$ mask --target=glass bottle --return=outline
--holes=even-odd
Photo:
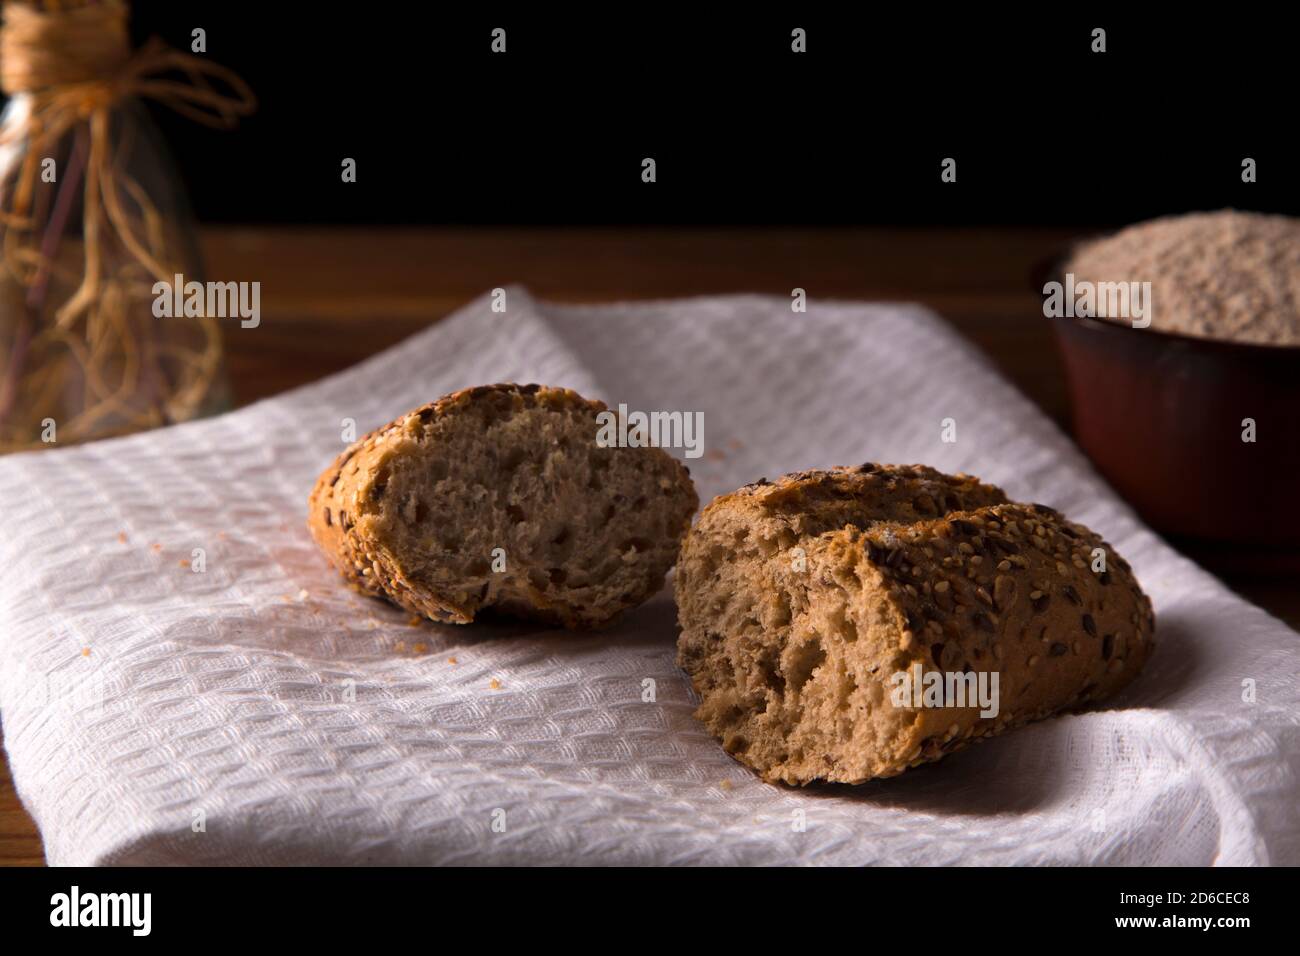
[[[10,100],[0,120],[0,453],[77,443],[192,419],[228,407],[220,326],[216,317],[171,315],[157,305],[162,283],[203,281],[194,221],[181,181],[160,134],[139,102],[128,97],[107,108],[104,115],[75,122],[53,142],[32,123],[33,96],[20,92]],[[93,147],[97,131],[102,136],[98,157]]]

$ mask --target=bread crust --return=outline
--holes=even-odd
[[[802,785],[818,780],[854,783],[900,773],[978,740],[1112,695],[1136,677],[1153,647],[1154,615],[1127,562],[1096,534],[1044,506],[1008,503],[1001,490],[964,475],[947,476],[928,468],[866,465],[859,468],[806,472],[744,487],[709,504],[683,546],[677,581],[682,630],[678,656],[702,701],[697,715],[736,757],[770,780]],[[882,610],[872,635],[893,643],[887,652],[874,651],[873,673],[850,673],[851,682],[870,683],[914,668],[951,673],[997,671],[1000,680],[998,716],[981,718],[978,708],[909,708],[889,714],[891,739],[863,749],[851,735],[828,753],[781,753],[796,736],[779,726],[781,696],[748,680],[738,647],[768,642],[767,661],[789,660],[785,645],[801,640],[792,629],[765,627],[753,636],[720,633],[708,590],[721,540],[735,540],[737,527],[754,527],[779,546],[755,565],[754,586],[760,600],[778,585],[793,594],[792,604],[817,609],[834,589],[877,596]],[[831,659],[853,671],[854,650],[832,647]],[[791,574],[789,555],[802,548],[807,572]],[[1105,572],[1093,571],[1097,547],[1105,554]],[[930,513],[923,495],[938,503],[942,513]],[[860,511],[838,527],[844,511]],[[785,742],[764,739],[785,732]],[[770,679],[786,686],[780,673]]]
[[[465,388],[416,408],[354,442],[320,475],[309,497],[308,526],[316,542],[347,581],[367,594],[382,597],[414,613],[442,623],[470,623],[479,606],[409,580],[389,550],[361,530],[355,519],[365,498],[377,487],[381,467],[392,443],[420,438],[425,426],[445,416],[458,414],[489,395],[507,395],[514,411],[538,406],[562,411],[575,409],[593,416],[608,409],[603,402],[587,399],[570,389],[532,384],[503,383]],[[662,585],[662,572],[656,586],[649,581],[621,607],[612,610],[584,613],[558,606],[540,589],[528,588],[527,600],[507,607],[508,613],[576,629],[602,626],[620,610],[644,601]],[[671,462],[680,492],[690,497],[680,529],[683,536],[699,502],[687,469],[660,449],[645,449]]]

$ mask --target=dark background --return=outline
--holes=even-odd
[[[1183,6],[1160,17],[1098,8],[1085,14],[950,14],[926,4],[913,14],[761,9],[709,15],[698,6],[593,6],[547,17],[498,9],[473,17],[443,15],[431,4],[136,3],[132,29],[138,41],[155,34],[188,51],[193,27],[207,29],[207,56],[240,72],[258,94],[261,108],[235,132],[213,131],[154,106],[203,222],[629,224],[1086,225],[1128,222],[1167,212],[1224,207],[1300,213],[1293,138],[1295,79],[1289,27],[1250,6],[1217,11]],[[958,183],[939,182],[939,162],[946,155],[958,159]],[[358,160],[358,183],[342,184],[339,165],[345,156]],[[658,183],[640,182],[640,160],[649,155],[658,163]],[[790,53],[790,29],[807,29],[809,53]],[[1092,27],[1108,29],[1108,53],[1090,53]],[[1259,183],[1240,182],[1242,157],[1258,160]],[[490,30],[507,29],[508,53],[490,53]]]

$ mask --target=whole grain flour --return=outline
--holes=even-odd
[[[1226,210],[1160,218],[1131,226],[1114,235],[1087,243],[1076,250],[1063,271],[1073,274],[1076,282],[1150,282],[1150,327],[1160,331],[1234,342],[1286,346],[1300,346],[1300,218]],[[1098,317],[1120,320],[1122,316],[1108,315],[1104,297],[1099,297]]]

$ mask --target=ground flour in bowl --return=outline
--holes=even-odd
[[[1131,226],[1114,235],[1085,244],[1073,253],[1064,271],[1073,275],[1075,282],[1149,282],[1151,329],[1195,337],[1265,345],[1300,346],[1300,219],[1227,210],[1161,218]],[[1098,317],[1127,321],[1120,316],[1108,316],[1104,297],[1098,297]]]

